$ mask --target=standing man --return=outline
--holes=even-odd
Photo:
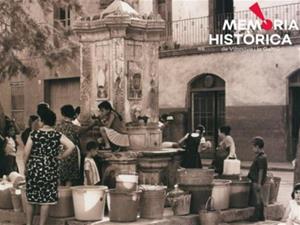
[[[249,220],[253,222],[259,221],[263,221],[265,220],[264,211],[264,205],[262,193],[262,187],[264,184],[266,180],[267,176],[267,157],[265,153],[264,152],[264,141],[262,137],[257,136],[252,139],[252,148],[254,152],[256,155],[255,159],[254,159],[249,171],[248,176],[252,183],[251,187],[252,195],[254,201],[254,205],[255,209],[254,213],[250,218]]]

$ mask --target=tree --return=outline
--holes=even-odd
[[[0,81],[11,78],[13,76],[20,74],[30,77],[36,75],[38,70],[27,63],[22,61],[22,56],[26,55],[29,57],[38,57],[44,59],[45,65],[50,68],[65,63],[73,58],[78,51],[79,48],[77,43],[72,40],[72,32],[65,30],[63,26],[56,24],[55,28],[46,23],[42,24],[35,20],[26,6],[27,1],[17,0],[0,0]],[[68,5],[72,6],[76,11],[80,13],[80,6],[77,0],[30,0],[30,4],[38,4],[40,7],[44,15],[46,15],[53,12],[53,7],[62,7]],[[3,132],[3,122],[4,116],[3,109],[0,101],[0,132]]]

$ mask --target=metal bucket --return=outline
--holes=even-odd
[[[250,192],[250,181],[246,179],[242,180],[232,180],[230,192],[230,208],[243,208],[248,207],[248,204]]]
[[[191,213],[195,213],[198,214],[199,210],[204,209],[207,201],[211,195],[212,193],[212,189],[213,185],[187,185],[181,184],[180,183],[179,188],[191,194],[191,204],[190,209]]]
[[[116,190],[117,189],[111,189],[113,190],[109,190],[108,199],[109,209],[110,209],[109,213],[109,217],[111,222],[132,222],[137,220],[138,210],[139,209],[140,197],[141,191],[128,192],[124,192]]]
[[[141,191],[142,189],[141,200],[140,218],[153,219],[159,219],[163,218],[164,207],[166,196],[166,187],[164,186],[143,185],[142,185],[141,184],[140,189]]]
[[[189,169],[181,168],[177,170],[178,182],[178,184],[187,185],[209,185],[212,183],[214,174],[214,170],[210,169]]]
[[[281,179],[280,177],[273,177],[273,183],[271,183],[269,201],[270,204],[274,204],[277,200]]]
[[[191,194],[185,194],[169,199],[174,215],[188,215],[190,212],[191,198]]]

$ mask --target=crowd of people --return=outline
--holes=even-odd
[[[23,159],[25,167],[26,191],[26,195],[28,203],[26,210],[27,220],[27,225],[31,225],[33,221],[33,215],[37,205],[41,205],[40,218],[40,225],[45,224],[48,216],[49,206],[58,202],[58,186],[91,185],[96,185],[103,184],[104,179],[101,178],[99,168],[94,159],[101,144],[96,141],[89,141],[85,146],[81,146],[80,137],[95,126],[99,127],[101,137],[97,140],[103,140],[104,149],[111,149],[117,152],[120,148],[129,146],[129,139],[121,115],[115,111],[108,101],[103,101],[98,105],[99,111],[99,116],[94,117],[93,121],[88,126],[81,126],[78,118],[80,113],[80,107],[75,108],[69,104],[62,106],[60,110],[62,118],[57,124],[56,120],[57,116],[51,109],[48,104],[43,102],[38,104],[36,114],[29,117],[28,126],[21,134],[21,140],[25,146]],[[16,155],[18,143],[16,137],[21,132],[14,121],[6,117],[4,132],[0,132],[0,176],[7,175],[14,171],[18,171],[16,160]]]
[[[117,151],[124,147],[129,146],[129,140],[122,117],[107,100],[98,104],[99,116],[92,116],[93,120],[88,126],[81,126],[78,118],[80,114],[80,107],[75,108],[69,104],[62,106],[60,110],[63,119],[56,124],[56,116],[47,103],[40,103],[37,107],[36,115],[29,116],[28,126],[21,134],[21,140],[24,145],[24,157],[26,184],[26,194],[28,202],[27,210],[27,225],[32,224],[33,216],[36,205],[41,205],[40,224],[45,224],[47,219],[49,206],[58,202],[58,186],[89,185],[96,185],[105,184],[106,177],[102,177],[98,165],[94,159],[100,146],[105,150]],[[255,209],[254,215],[249,219],[252,221],[265,221],[263,199],[261,190],[266,181],[268,165],[266,155],[264,151],[264,138],[255,136],[252,140],[252,146],[255,156],[249,171],[248,176],[252,183],[251,188]],[[16,160],[18,145],[16,135],[20,134],[20,130],[13,119],[5,117],[5,127],[4,132],[0,133],[0,176],[7,175],[13,171],[18,171]],[[204,125],[198,125],[193,132],[186,134],[176,145],[185,148],[181,166],[187,168],[202,168],[201,151],[212,148],[211,142],[206,140]],[[234,140],[230,134],[231,130],[230,126],[223,126],[218,129],[219,142],[211,166],[220,176],[223,172],[224,160],[229,159],[237,159],[236,149]],[[300,184],[297,183],[292,194],[293,199],[290,203],[286,214],[287,224],[299,224]],[[85,146],[81,146],[80,137],[91,129],[98,125],[101,138],[97,139],[104,142],[90,141]],[[162,128],[170,121],[166,119],[161,122]]]

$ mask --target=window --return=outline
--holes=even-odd
[[[71,24],[71,7],[69,6],[65,6],[67,7],[59,8],[55,8],[54,11],[54,22],[56,26],[59,24],[63,26],[65,28],[70,28]]]
[[[12,82],[11,85],[11,112],[12,118],[14,118],[19,126],[22,128],[24,127],[24,82],[20,81],[22,82]]]

